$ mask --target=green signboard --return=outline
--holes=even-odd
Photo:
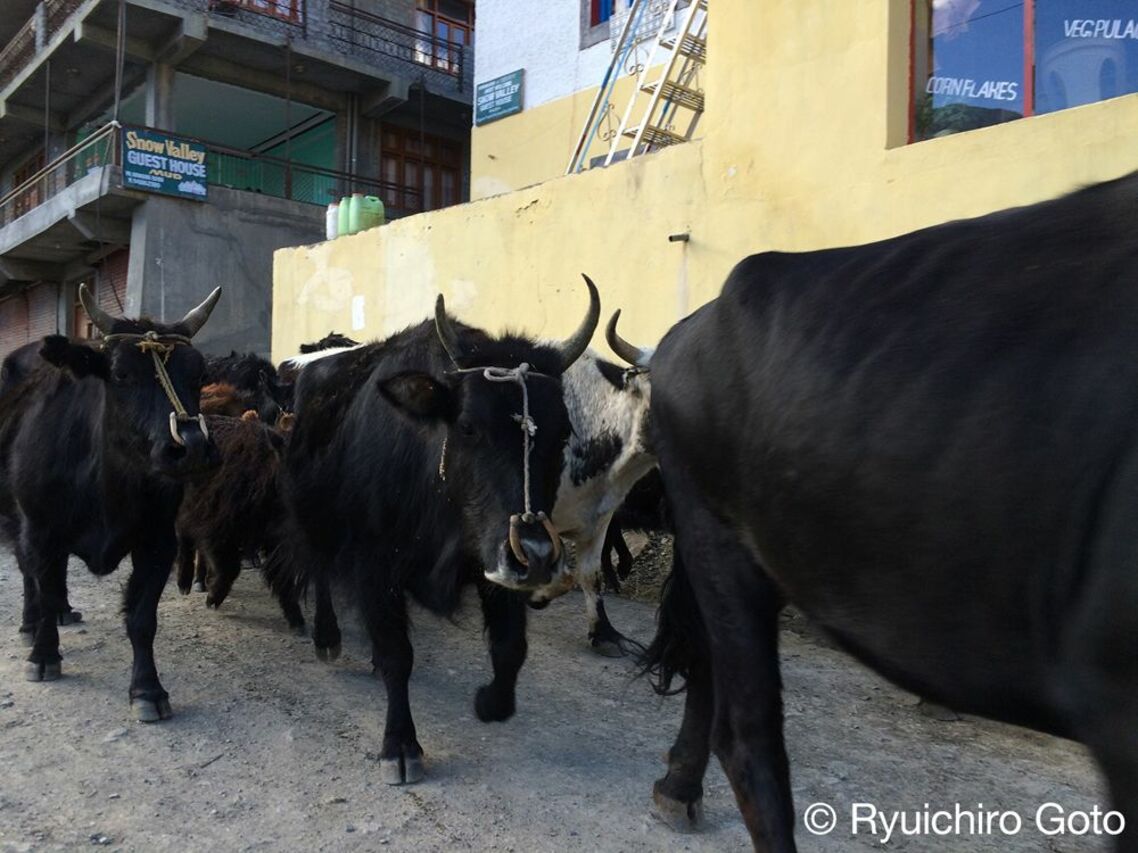
[[[521,112],[522,108],[524,69],[518,70],[479,84],[476,88],[476,125],[482,125]]]
[[[188,199],[205,200],[207,193],[206,147],[201,143],[172,136],[163,132],[139,128],[125,128],[122,135],[123,142],[122,159],[124,187],[166,194]]]

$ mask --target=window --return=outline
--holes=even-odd
[[[460,202],[462,146],[460,142],[426,134],[421,137],[418,131],[389,125],[382,130],[381,163],[381,176],[384,183],[382,195],[385,206],[401,213],[412,213],[446,207]]]
[[[1127,0],[913,0],[913,86],[911,139],[922,140],[1088,103],[1138,91],[1138,4]]]
[[[417,26],[420,31],[430,33],[435,37],[431,42],[419,42],[416,46],[416,61],[456,74],[461,71],[461,47],[469,46],[473,42],[474,19],[474,3],[470,0],[419,0],[416,14]]]
[[[590,26],[596,26],[609,21],[613,13],[613,8],[615,0],[590,0]]]
[[[19,217],[36,207],[44,200],[43,192],[45,188],[45,183],[42,179],[28,188],[15,199],[14,206],[14,217]],[[17,188],[45,168],[45,155],[42,148],[19,167],[14,170],[12,178],[12,189]]]

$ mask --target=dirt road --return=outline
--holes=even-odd
[[[181,597],[171,582],[161,604],[156,655],[176,717],[154,726],[131,722],[128,713],[129,647],[117,612],[124,572],[97,580],[76,564],[71,571],[72,603],[87,616],[84,625],[62,629],[64,679],[54,683],[29,684],[21,679],[24,650],[17,639],[20,581],[10,556],[0,557],[0,851],[99,848],[135,851],[264,850],[728,851],[750,849],[729,788],[715,765],[706,784],[706,825],[699,833],[678,835],[652,816],[649,791],[680,718],[681,699],[658,700],[628,662],[600,659],[586,649],[580,597],[571,596],[531,616],[530,657],[522,673],[515,719],[486,726],[473,717],[472,696],[489,671],[474,601],[454,625],[417,612],[412,700],[429,778],[420,785],[395,789],[381,783],[375,752],[382,732],[384,701],[361,630],[345,618],[344,657],[333,666],[316,662],[308,640],[291,636],[256,575],[246,571],[220,612],[206,611],[203,594]],[[1107,850],[1103,840],[1039,835],[1032,821],[1036,807],[1048,801],[1083,810],[1104,799],[1096,775],[1079,746],[976,720],[942,721],[922,713],[911,698],[810,637],[787,631],[784,643],[787,727],[797,809],[825,800],[846,816],[856,801],[893,809],[978,805],[1023,813],[1025,827],[1016,837],[892,838],[886,850]],[[802,850],[882,849],[880,833],[851,834],[847,821],[823,839],[797,829]],[[618,599],[609,605],[614,624],[641,640],[650,637],[653,613],[648,605]]]

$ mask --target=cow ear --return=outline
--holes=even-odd
[[[380,392],[395,406],[414,417],[432,419],[453,420],[453,395],[449,387],[425,373],[407,372],[379,381]]]
[[[70,372],[77,378],[93,377],[105,380],[109,379],[109,365],[106,354],[87,345],[74,343],[64,336],[52,335],[44,338],[39,355],[46,361],[63,370]]]

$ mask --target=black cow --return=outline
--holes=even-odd
[[[114,318],[99,309],[84,285],[78,294],[93,323],[105,336],[100,349],[56,335],[45,338],[39,351],[46,364],[31,371],[19,385],[0,398],[0,532],[13,546],[24,581],[24,605],[21,632],[33,640],[26,673],[30,681],[55,680],[61,673],[57,619],[66,608],[65,580],[69,553],[80,557],[96,575],[109,574],[128,553],[134,566],[123,597],[126,628],[135,652],[129,699],[137,719],[151,722],[171,715],[168,697],[160,683],[153,656],[157,604],[175,556],[174,520],[182,492],[180,481],[216,464],[216,451],[196,414],[205,360],[189,340],[204,325],[220,294],[219,289],[177,323],[166,325],[151,321]]]
[[[262,421],[270,425],[275,424],[282,412],[291,410],[291,386],[281,383],[276,368],[267,360],[253,353],[238,353],[232,350],[229,355],[208,357],[203,387],[216,384],[232,386],[237,397],[246,408],[255,410]],[[229,414],[218,409],[214,414]]]
[[[319,655],[336,656],[340,636],[320,581],[338,580],[348,585],[361,610],[372,642],[372,661],[385,683],[388,705],[381,755],[382,779],[395,785],[422,778],[422,754],[409,706],[408,685],[413,659],[406,608],[408,595],[439,615],[453,613],[465,583],[477,583],[489,639],[495,679],[476,693],[475,710],[481,721],[504,720],[514,714],[516,677],[527,653],[525,597],[487,582],[484,572],[520,574],[546,585],[563,567],[563,551],[547,517],[556,493],[569,426],[559,376],[585,351],[600,313],[596,288],[589,281],[590,309],[580,329],[564,344],[543,345],[513,334],[498,338],[448,319],[440,296],[435,318],[382,341],[325,358],[305,367],[298,380],[296,423],[286,451],[282,489],[295,537],[282,552],[293,556],[318,589],[313,635]]]
[[[256,562],[276,548],[282,511],[278,486],[278,473],[285,446],[285,431],[265,424],[255,417],[207,416],[207,425],[221,456],[221,465],[213,473],[187,485],[177,519],[178,552],[176,577],[179,590],[186,595],[194,585],[207,592],[206,607],[217,608],[224,602],[241,570],[243,558]],[[275,590],[287,622],[296,633],[303,633],[304,621],[298,602],[298,591],[281,582]]]
[[[784,599],[794,603],[851,653],[903,687],[953,708],[1080,740],[1092,750],[1129,825],[1138,820],[1138,486],[1138,292],[1132,272],[1138,267],[1138,174],[1053,201],[948,224],[866,246],[796,254],[768,253],[747,258],[733,270],[719,298],[670,330],[651,360],[653,438],[677,532],[676,562],[649,657],[665,690],[676,674],[687,678],[685,719],[654,795],[665,812],[690,816],[697,811],[710,746],[726,769],[755,847],[792,851],[795,824],[783,738],[776,616]],[[1120,849],[1138,850],[1138,834],[1128,828]]]

